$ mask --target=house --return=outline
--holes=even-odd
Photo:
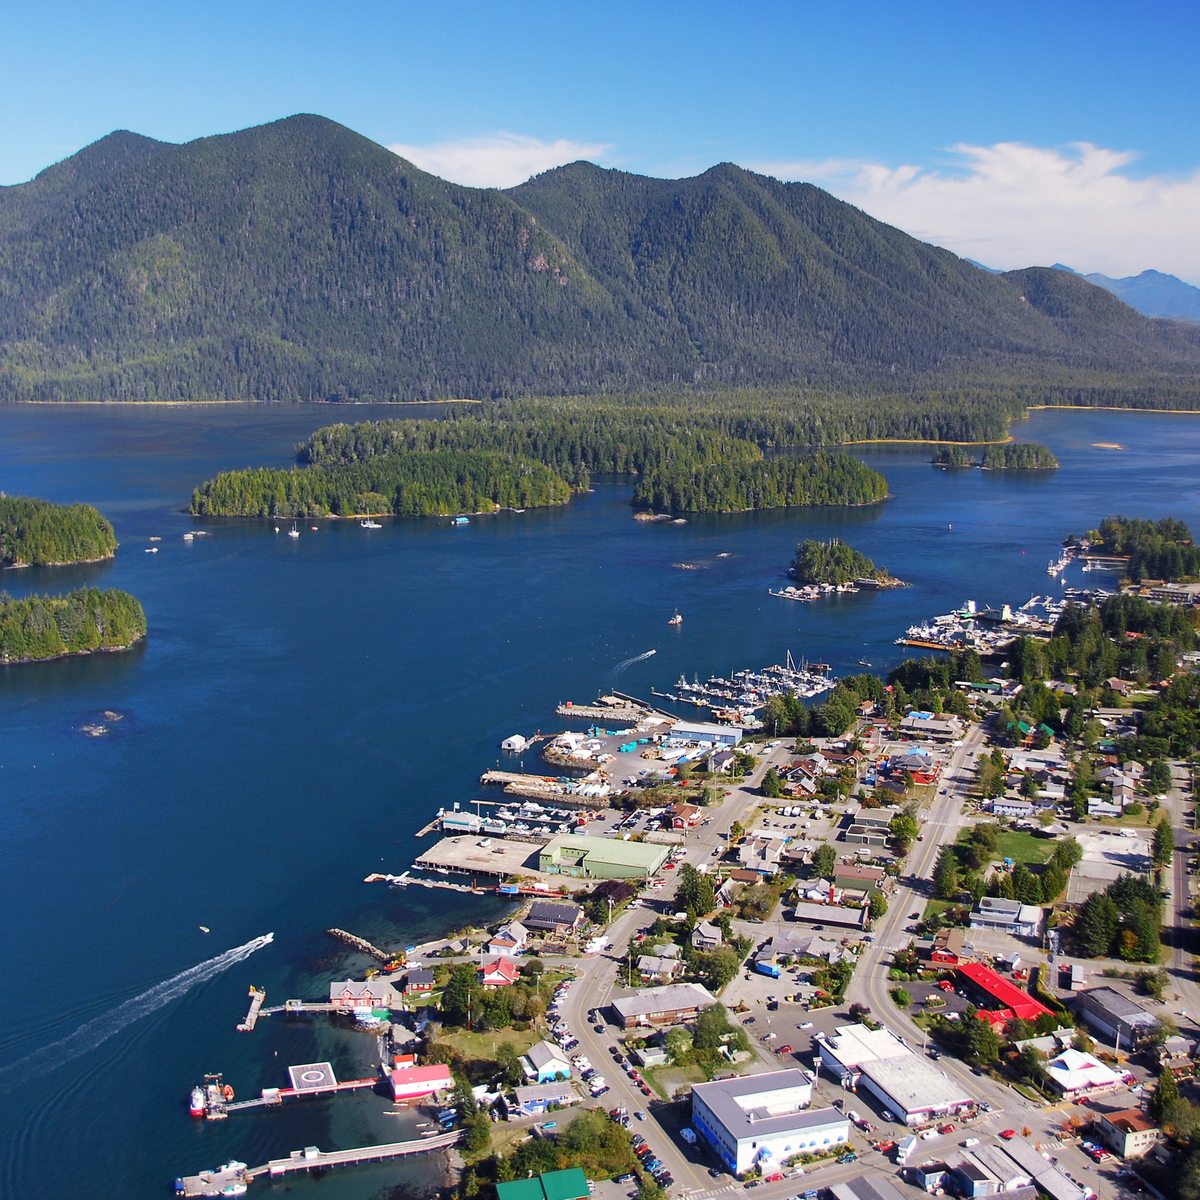
[[[962,722],[957,716],[939,716],[931,713],[913,712],[901,719],[900,732],[909,737],[942,741],[951,741],[962,738],[964,730]]]
[[[390,982],[375,979],[361,982],[351,980],[340,982],[331,981],[329,985],[329,1003],[336,1008],[345,1009],[379,1009],[402,1008],[402,1002],[400,994]]]
[[[613,1001],[611,1006],[621,1026],[626,1029],[644,1026],[663,1027],[694,1021],[700,1009],[717,1002],[711,993],[701,985],[689,983],[676,983],[663,986],[643,989],[631,995]]]
[[[1106,800],[1100,797],[1090,796],[1087,800],[1087,812],[1089,816],[1100,818],[1105,817],[1119,818],[1123,812],[1123,803]]]
[[[433,1064],[419,1067],[401,1059],[390,1073],[390,1081],[394,1102],[412,1102],[438,1093],[451,1091],[456,1086],[448,1066],[444,1064]]]
[[[715,750],[707,759],[709,773],[728,774],[731,770],[736,758],[735,754],[729,750]]]
[[[1103,686],[1119,695],[1124,695],[1133,690],[1134,686],[1131,682],[1122,680],[1116,677],[1111,677],[1103,681]]]
[[[711,951],[721,946],[723,942],[723,935],[719,926],[703,921],[699,921],[692,932],[691,939],[691,944],[694,949],[704,951]]]
[[[1162,1131],[1138,1109],[1126,1109],[1115,1112],[1097,1113],[1094,1119],[1094,1128],[1099,1137],[1118,1155],[1124,1158],[1141,1157],[1155,1144]]]
[[[576,1093],[569,1083],[559,1082],[552,1082],[547,1084],[518,1087],[513,1090],[518,1111],[523,1115],[539,1115],[557,1107],[564,1107],[575,1102],[577,1098]]]
[[[865,700],[858,705],[856,709],[857,716],[861,719],[868,718],[875,714],[876,706],[872,700]]]
[[[813,1084],[796,1068],[764,1074],[730,1078],[695,1084],[692,1089],[692,1128],[732,1173],[739,1176],[757,1166],[766,1176],[781,1170],[783,1165],[795,1157],[846,1143],[850,1135],[850,1119],[834,1108],[809,1109]]]
[[[1045,1069],[1050,1085],[1066,1099],[1073,1099],[1078,1096],[1103,1093],[1116,1090],[1126,1082],[1125,1076],[1117,1073],[1088,1053],[1072,1049],[1068,1049],[1046,1064]]]
[[[1036,807],[1032,801],[1011,797],[998,797],[991,800],[987,808],[995,815],[1023,818],[1029,818],[1035,813]]]
[[[551,933],[561,936],[569,936],[575,933],[584,920],[584,913],[581,907],[572,904],[535,901],[521,923],[525,929]]]
[[[434,985],[434,974],[432,970],[424,969],[413,969],[408,971],[405,977],[404,991],[406,995],[432,992]]]
[[[1135,1002],[1110,987],[1097,987],[1080,992],[1073,999],[1080,1016],[1107,1046],[1132,1048],[1151,1038],[1158,1028],[1158,1018]]]
[[[764,874],[775,874],[778,870],[785,842],[783,838],[761,833],[753,833],[745,838],[739,847],[739,861],[742,867]]]
[[[1181,1035],[1172,1035],[1153,1048],[1153,1054],[1156,1062],[1160,1069],[1169,1069],[1174,1075],[1191,1074],[1193,1067],[1192,1055],[1196,1045]]]
[[[677,958],[652,955],[642,955],[638,957],[637,968],[641,979],[646,982],[669,983],[683,969],[683,965]]]
[[[970,927],[974,929],[995,929],[1016,936],[1034,937],[1039,933],[1043,917],[1043,911],[1039,906],[1022,904],[1018,901],[997,897],[980,897],[976,910],[970,914]]]
[[[479,979],[483,986],[488,989],[511,985],[520,978],[520,970],[512,960],[503,956],[484,961],[479,968]]]
[[[950,966],[956,966],[961,963],[976,961],[975,951],[966,947],[966,931],[959,927],[939,930],[935,935],[930,956],[932,963]]]
[[[539,1084],[544,1084],[559,1080],[569,1080],[571,1073],[571,1066],[565,1052],[555,1044],[547,1041],[541,1041],[532,1045],[520,1061],[527,1077],[534,1080]]]
[[[829,903],[821,904],[806,902],[798,902],[792,912],[794,920],[810,923],[819,923],[859,929],[864,929],[869,916],[869,910],[865,908],[851,908]]]
[[[508,955],[513,956],[521,954],[527,945],[528,932],[523,924],[517,920],[503,926],[490,938],[485,948],[487,953],[493,955]]]
[[[675,829],[691,829],[698,825],[701,818],[702,811],[698,806],[682,803],[675,803],[668,810],[670,826]]]
[[[736,884],[751,885],[755,885],[762,882],[761,878],[756,872],[743,869],[738,869],[734,868],[729,875],[729,880]]]
[[[883,868],[859,866],[849,866],[838,864],[833,871],[833,882],[837,887],[869,891],[878,890],[887,876]]]

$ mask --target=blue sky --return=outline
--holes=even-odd
[[[723,159],[819,183],[911,231],[1004,267],[1039,256],[1109,273],[1155,267],[1200,280],[1199,228],[1194,215],[1200,208],[1200,6],[1123,4],[617,3],[274,4],[32,4],[16,1],[0,14],[0,183],[16,183],[117,127],[175,142],[252,125],[298,111],[318,111],[463,182],[507,184],[524,172],[580,156],[651,175],[691,175]],[[1031,214],[1044,209],[1056,215],[1030,227]]]

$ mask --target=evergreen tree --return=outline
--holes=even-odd
[[[1075,931],[1082,953],[1089,957],[1106,957],[1113,951],[1119,924],[1119,912],[1113,900],[1106,893],[1096,892],[1090,894],[1081,907],[1075,926]]]
[[[955,899],[959,890],[959,872],[957,856],[953,847],[948,845],[942,847],[936,864],[933,878],[934,894],[941,899]]]
[[[837,853],[834,847],[828,843],[822,843],[813,854],[813,877],[818,878],[831,878],[836,865],[837,861]]]
[[[1164,1067],[1159,1074],[1158,1081],[1154,1091],[1150,1097],[1147,1106],[1147,1113],[1155,1123],[1161,1123],[1170,1107],[1180,1098],[1180,1094],[1177,1083],[1171,1071]]]
[[[988,1021],[975,1018],[970,1021],[968,1036],[968,1046],[970,1057],[983,1066],[994,1061],[999,1056],[1000,1044],[999,1036]]]
[[[1173,862],[1174,854],[1174,839],[1169,817],[1164,816],[1156,826],[1153,840],[1152,859],[1155,865],[1161,867],[1169,866]]]

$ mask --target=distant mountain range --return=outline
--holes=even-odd
[[[0,189],[0,399],[404,399],[602,392],[671,387],[737,388],[769,386],[910,387],[929,381],[1154,377],[1193,385],[1200,377],[1200,328],[1148,320],[1107,292],[1061,270],[1037,268],[994,275],[871,218],[810,184],[785,184],[724,163],[693,179],[658,180],[579,163],[552,170],[508,191],[461,187],[428,174],[369,140],[320,116],[305,115],[177,146],[117,131],[24,184]]]
[[[1146,270],[1136,276],[1114,279],[1099,273],[1085,274],[1063,264],[1055,263],[1052,269],[1064,271],[1079,277],[1116,295],[1132,308],[1148,317],[1200,322],[1200,289],[1181,280],[1177,277],[1154,270]],[[972,259],[966,259],[973,265],[994,274],[1005,274],[1000,270],[989,267]]]

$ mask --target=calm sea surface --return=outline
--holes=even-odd
[[[893,498],[873,508],[787,511],[644,526],[630,520],[628,483],[603,483],[564,509],[474,519],[463,529],[437,519],[389,523],[376,532],[330,521],[292,541],[261,521],[207,522],[212,537],[183,544],[191,488],[221,468],[290,462],[295,442],[346,413],[326,406],[169,408],[0,408],[0,491],[96,504],[114,523],[122,548],[110,565],[3,573],[0,583],[13,594],[91,584],[127,588],[144,603],[150,626],[146,647],[125,655],[0,670],[0,870],[7,910],[0,932],[8,1006],[0,1032],[0,1194],[162,1198],[174,1177],[236,1158],[255,1164],[313,1143],[329,1149],[406,1136],[381,1099],[358,1094],[206,1125],[187,1116],[187,1092],[205,1071],[223,1071],[242,1098],[286,1082],[286,1065],[330,1058],[342,1079],[369,1073],[373,1038],[267,1020],[251,1035],[236,1034],[250,983],[267,987],[269,1002],[321,996],[329,979],[362,970],[323,931],[337,925],[392,947],[500,916],[503,907],[416,888],[400,894],[361,882],[370,871],[403,869],[420,850],[412,836],[440,805],[473,797],[504,736],[555,727],[554,704],[612,687],[641,695],[688,676],[781,662],[787,649],[849,674],[863,658],[882,672],[903,657],[892,640],[910,624],[968,600],[1019,603],[1056,586],[1044,570],[1061,539],[1112,513],[1181,517],[1200,530],[1200,416],[1046,411],[1013,428],[1017,438],[1046,442],[1063,463],[1058,473],[996,474],[932,470],[927,447],[855,447],[855,452],[889,478]],[[803,605],[771,598],[798,539],[838,535],[915,586]],[[431,1180],[432,1158],[290,1183],[291,1191],[346,1200],[422,1190]],[[247,958],[185,973],[270,931],[276,940]],[[125,714],[100,740],[79,732],[107,709]],[[397,411],[354,408],[352,419]],[[665,624],[677,606],[683,626]]]

